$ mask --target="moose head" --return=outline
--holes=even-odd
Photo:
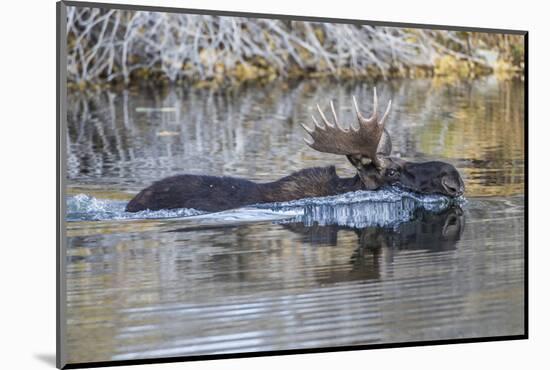
[[[358,172],[358,174],[367,190],[374,190],[387,185],[393,185],[416,192],[426,194],[441,194],[453,197],[458,197],[462,195],[465,189],[463,180],[455,167],[450,164],[438,161],[418,162],[411,162],[390,156],[392,149],[392,145],[389,133],[385,128],[385,124],[391,109],[391,99],[388,104],[385,112],[380,120],[377,110],[378,100],[375,88],[373,98],[373,113],[371,117],[365,118],[360,111],[354,96],[353,100],[357,119],[357,125],[343,125],[338,118],[332,100],[330,104],[334,122],[328,120],[318,104],[317,108],[322,121],[320,122],[312,115],[314,126],[311,128],[304,124],[301,125],[311,137],[303,140],[313,149],[322,152],[345,155]]]

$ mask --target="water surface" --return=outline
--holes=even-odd
[[[357,192],[330,198],[251,207],[212,214],[190,209],[129,214],[123,211],[126,203],[138,190],[161,178],[180,173],[241,176],[258,181],[270,181],[306,167],[334,164],[341,177],[354,175],[351,167],[342,156],[314,152],[303,143],[300,122],[308,122],[317,102],[324,106],[333,98],[342,118],[353,119],[351,96],[356,95],[366,114],[371,110],[371,85],[315,81],[215,91],[177,88],[70,94],[67,138],[68,164],[67,341],[69,362],[82,362],[336,346],[343,345],[513,335],[524,333],[524,177],[523,82],[487,79],[471,82],[444,84],[429,80],[403,81],[377,84],[381,102],[391,98],[394,106],[388,125],[394,145],[393,155],[412,160],[438,159],[453,163],[463,175],[466,185],[465,199],[453,203],[439,196],[419,196],[390,188],[377,192]]]

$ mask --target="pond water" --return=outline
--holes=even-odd
[[[326,106],[332,98],[342,118],[353,119],[351,96],[356,95],[366,113],[371,110],[371,85],[315,81],[229,89],[217,91],[174,87],[162,89],[69,94],[67,144],[67,350],[69,363],[340,346],[362,344],[517,335],[524,334],[524,86],[522,81],[499,81],[491,78],[467,82],[442,82],[435,80],[394,81],[376,84],[381,102],[393,99],[393,109],[387,127],[393,139],[393,155],[412,160],[439,159],[456,165],[467,184],[465,198],[452,202],[441,196],[421,196],[390,188],[375,192],[356,192],[329,198],[250,207],[213,214],[187,209],[130,214],[123,211],[127,201],[142,188],[163,177],[183,173],[238,176],[258,181],[271,181],[305,167],[335,165],[340,176],[354,175],[345,157],[315,152],[303,144],[300,122],[309,122],[316,103]]]

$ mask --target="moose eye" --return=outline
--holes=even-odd
[[[386,171],[386,175],[390,177],[393,177],[397,175],[398,174],[397,170],[393,169],[389,169]]]

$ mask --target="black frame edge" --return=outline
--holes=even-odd
[[[525,32],[523,36],[523,43],[524,71],[524,91],[523,102],[524,116],[523,114],[524,132],[524,161],[523,165],[524,191],[525,197],[524,204],[525,208],[523,221],[524,223],[523,231],[525,240],[523,245],[524,255],[524,280],[524,310],[525,308],[523,326],[525,334],[525,338],[529,338],[529,61],[529,32]]]
[[[362,350],[367,350],[414,347],[438,345],[461,344],[490,342],[516,340],[524,340],[528,337],[525,335],[518,335],[495,337],[488,337],[456,339],[410,342],[401,342],[381,344],[359,345],[335,347],[323,347],[319,348],[253,352],[212,355],[206,355],[188,356],[125,360],[89,362],[85,363],[70,363],[64,366],[63,369],[72,369],[136,365],[166,363],[200,361],[229,359],[265,357],[287,355],[326,353],[331,352],[342,352]]]
[[[61,1],[56,3],[56,180],[56,230],[57,228],[56,237],[56,367],[60,369],[66,367],[66,357],[64,341],[66,337],[65,312],[66,303],[65,290],[66,281],[65,278],[65,223],[64,219],[65,211],[64,201],[65,189],[65,184],[63,180],[65,172],[64,159],[65,161],[64,121],[66,118],[66,74],[66,7],[65,3]]]

